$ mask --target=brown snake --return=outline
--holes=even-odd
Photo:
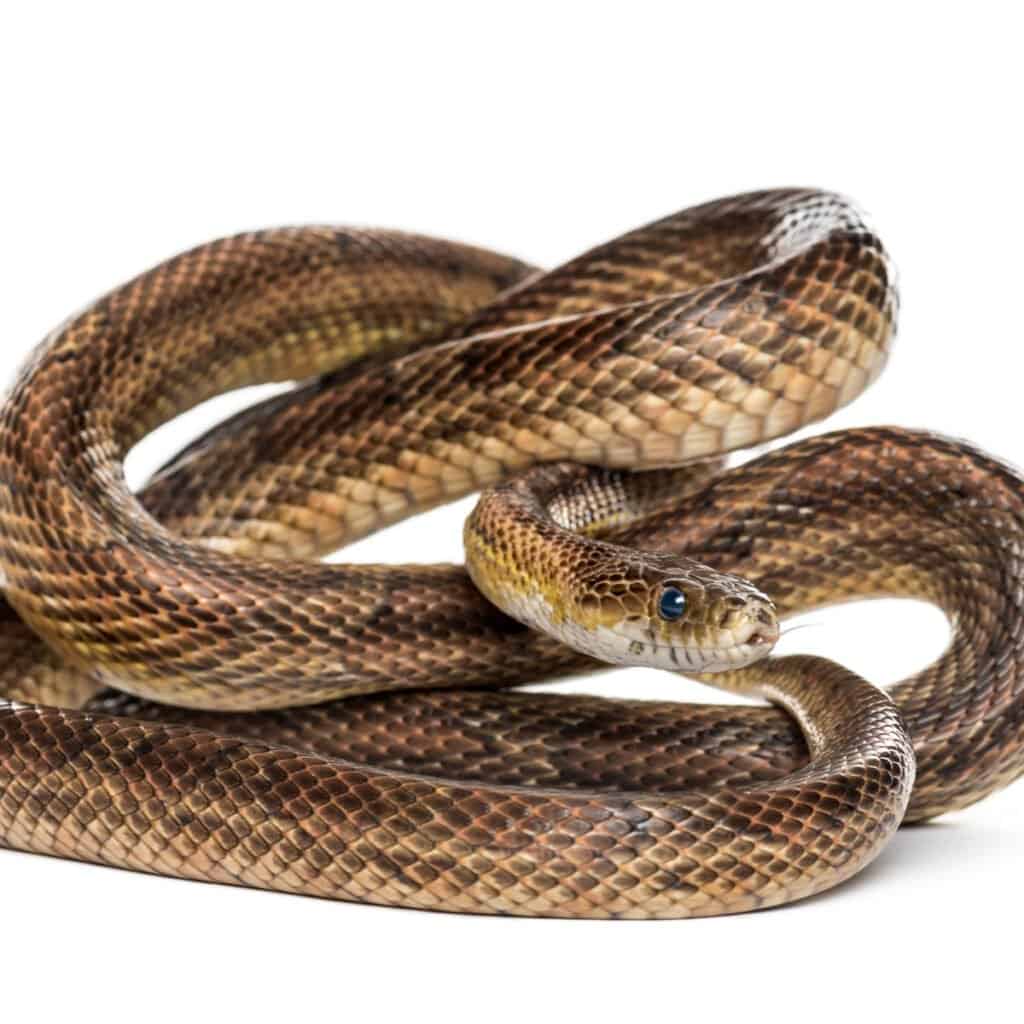
[[[900,825],[967,805],[1014,779],[1023,769],[1019,561],[1024,535],[1023,481],[1009,468],[961,443],[902,429],[863,430],[816,437],[723,472],[709,457],[785,434],[855,397],[881,370],[895,326],[895,290],[885,249],[850,204],[830,194],[789,189],[698,206],[620,238],[544,276],[504,256],[407,235],[314,228],[260,232],[211,243],[171,260],[103,298],[48,337],[14,385],[0,421],[0,567],[9,604],[2,619],[7,703],[0,705],[0,840],[10,847],[192,878],[409,907],[546,916],[677,917],[764,908],[821,891],[861,869]],[[559,638],[664,656],[774,640],[774,606],[780,616],[869,593],[926,598],[949,613],[952,640],[940,659],[885,695],[840,667],[816,658],[773,658],[708,679],[789,708],[685,706],[487,690],[597,666],[587,655],[505,617],[453,566],[340,566],[303,562],[409,514],[502,481],[466,528],[483,586],[522,574],[512,593],[567,623]],[[124,484],[122,458],[149,430],[204,399],[234,386],[323,375],[214,429],[165,468],[137,499]],[[678,623],[657,621],[666,589],[687,606]],[[585,590],[570,610],[562,582]]]

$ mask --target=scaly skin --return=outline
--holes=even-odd
[[[148,518],[122,481],[121,459],[147,430],[220,389],[314,373],[351,351],[351,320],[353,239],[302,230],[242,236],[195,249],[111,293],[44,343],[0,412],[0,560],[8,601],[53,648],[129,692],[181,705],[252,709],[308,703],[397,684],[419,687],[517,683],[534,660],[531,643],[508,645],[490,620],[463,616],[457,573],[449,566],[315,566],[240,559],[216,544],[199,548]],[[693,291],[436,346],[354,370],[314,395],[299,425],[279,407],[289,437],[228,454],[235,464],[259,462],[274,480],[292,481],[321,464],[325,444],[334,485],[313,503],[358,534],[415,510],[463,495],[538,462],[562,460],[636,467],[695,459],[777,436],[822,416],[857,394],[882,367],[892,335],[895,300],[886,252],[848,203],[816,193],[785,192],[725,201],[679,215],[676,229],[648,228],[666,264],[681,248],[745,237],[749,273]],[[110,580],[135,580],[112,597]]]
[[[279,676],[263,682],[247,655],[215,665],[208,648],[185,650],[190,635],[245,648],[244,628],[263,629],[264,663],[290,659],[287,631],[309,642],[323,621],[284,618],[291,585],[341,584],[345,570],[245,564],[233,556],[312,552],[442,498],[430,459],[466,454],[451,494],[550,455],[521,434],[525,415],[561,456],[596,450],[605,461],[701,455],[799,425],[856,393],[879,370],[892,328],[893,301],[884,253],[848,208],[807,192],[732,199],[623,239],[624,261],[655,252],[658,239],[685,253],[723,250],[733,269],[781,257],[764,272],[705,291],[535,329],[412,355],[276,402],[216,431],[164,474],[144,500],[153,512],[178,479],[194,474],[165,523],[193,522],[216,556],[181,542],[143,517],[117,484],[117,458],[143,427],[174,407],[178,367],[125,384],[119,375],[133,343],[200,366],[210,323],[224,328],[209,345],[210,376],[237,383],[239,363],[269,365],[244,346],[279,346],[280,319],[254,342],[247,287],[278,291],[303,306],[306,257],[267,277],[262,238],[222,243],[228,253],[257,259],[254,282],[223,254],[192,256],[201,267],[227,260],[232,287],[201,279],[209,304],[160,302],[161,290],[197,284],[180,267],[157,273],[69,327],[21,383],[6,413],[2,472],[19,467],[1,496],[6,531],[2,558],[15,604],[61,648],[86,661],[102,647],[106,676],[145,690],[169,667],[165,696],[189,685],[211,702],[237,678],[249,705],[286,688]],[[266,740],[229,740],[196,728],[30,707],[2,715],[0,824],[10,845],[179,874],[370,901],[488,912],[606,916],[683,916],[773,905],[835,884],[873,856],[899,822],[913,776],[913,762],[895,710],[885,698],[841,669],[810,659],[783,659],[758,669],[757,685],[800,717],[811,744],[811,763],[786,717],[765,709],[708,709],[711,746],[672,770],[667,755],[592,768],[593,748],[558,755],[559,724],[543,698],[509,694],[434,694],[359,698],[352,716],[381,714],[394,741],[380,754],[381,719],[353,740],[362,766],[266,745],[283,711],[245,718]],[[1018,651],[996,602],[1017,602],[1006,568],[1020,531],[1017,477],[969,449],[919,435],[879,431],[795,447],[712,481],[675,520],[648,518],[614,538],[679,551],[750,578],[789,612],[801,603],[866,590],[922,592],[959,615],[950,655],[897,691],[922,761],[919,813],[967,802],[1020,772],[1014,708]],[[402,671],[386,644],[432,656],[461,631],[482,664],[480,677],[455,659],[453,681],[499,682],[577,668],[582,661],[487,609],[456,569],[377,571],[407,603],[392,606],[376,668],[355,673],[365,690]],[[409,711],[468,726],[487,700],[508,702],[495,718],[516,782],[575,787],[575,791],[507,789],[471,775],[497,756],[465,757],[466,782],[442,782],[372,767],[369,761],[410,758],[445,769],[444,734],[405,739]],[[571,301],[602,305],[599,283],[665,295],[689,283],[678,259],[661,272],[653,255],[634,277],[614,272],[615,246]],[[667,710],[584,701],[569,711],[600,741],[612,713],[635,734],[667,720]],[[444,375],[445,368],[495,374],[503,364],[536,381],[525,399],[511,377],[497,398]],[[61,352],[108,375],[99,385],[58,390]],[[569,401],[582,386],[614,424],[593,438]],[[911,523],[917,535],[941,539],[943,560],[927,545],[878,545],[886,527]],[[44,600],[24,564],[44,551],[61,563]],[[250,603],[224,613],[202,591],[223,570],[231,601],[244,592]],[[84,429],[57,451],[31,444],[66,426],[70,408]],[[452,428],[437,435],[416,426],[429,394],[450,404],[429,422]],[[123,600],[132,610],[130,630],[88,612]],[[398,392],[426,367],[439,367],[444,385]],[[505,300],[560,290],[557,271]],[[488,438],[477,431],[484,409],[508,413]],[[332,637],[369,628],[355,616],[327,629]],[[345,657],[371,658],[369,638],[346,646]],[[719,743],[738,730],[748,738],[731,757]],[[981,595],[986,613],[970,618],[959,602]],[[805,509],[824,509],[819,548]],[[130,595],[135,568],[157,589]],[[693,793],[672,791],[687,775],[704,778]],[[827,560],[849,570],[836,580],[819,570]],[[376,407],[393,410],[382,427],[366,418]],[[756,539],[743,528],[755,509],[762,516]],[[77,331],[92,332],[89,350],[68,342]],[[120,319],[143,307],[137,335]],[[524,744],[514,740],[531,715],[537,726]],[[330,708],[293,713],[323,722]],[[146,649],[144,665],[118,650]],[[348,692],[351,665],[333,681]],[[172,609],[183,593],[201,603]],[[463,392],[466,418],[451,415]],[[182,578],[147,576],[155,566]],[[293,459],[304,446],[312,469]],[[559,375],[575,359],[578,376]],[[161,330],[174,321],[176,343]]]

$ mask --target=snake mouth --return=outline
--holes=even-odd
[[[760,650],[764,654],[775,645],[779,639],[781,630],[773,611],[763,609],[758,611],[756,619],[748,628],[745,636],[741,633],[736,639],[736,647]]]
[[[743,668],[767,656],[774,647],[780,636],[780,627],[772,615],[758,616],[758,621],[749,624],[734,632],[733,641],[730,645],[706,649],[703,653],[706,662],[700,671],[707,672],[728,671]]]
[[[708,673],[725,672],[743,668],[760,660],[769,654],[781,634],[776,624],[760,624],[741,639],[712,646],[689,647],[655,646],[649,649],[649,659],[645,664],[685,673]]]

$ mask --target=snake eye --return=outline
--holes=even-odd
[[[686,598],[682,591],[675,587],[669,586],[662,591],[659,601],[658,608],[659,613],[662,618],[669,621],[677,620],[683,615],[686,605]]]

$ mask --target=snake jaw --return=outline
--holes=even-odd
[[[741,668],[760,660],[771,652],[779,638],[780,629],[774,608],[769,601],[765,605],[757,606],[748,620],[734,631],[735,641],[734,645],[719,662],[709,662],[702,671],[709,672],[723,671]]]
[[[780,629],[774,605],[767,598],[755,593],[742,599],[742,604],[730,604],[730,609],[717,625],[695,626],[691,630],[697,641],[690,641],[685,634],[681,641],[671,636],[666,648],[670,664],[664,664],[664,659],[654,655],[661,667],[692,672],[711,673],[735,670],[751,664],[766,656],[772,650],[780,635]]]

